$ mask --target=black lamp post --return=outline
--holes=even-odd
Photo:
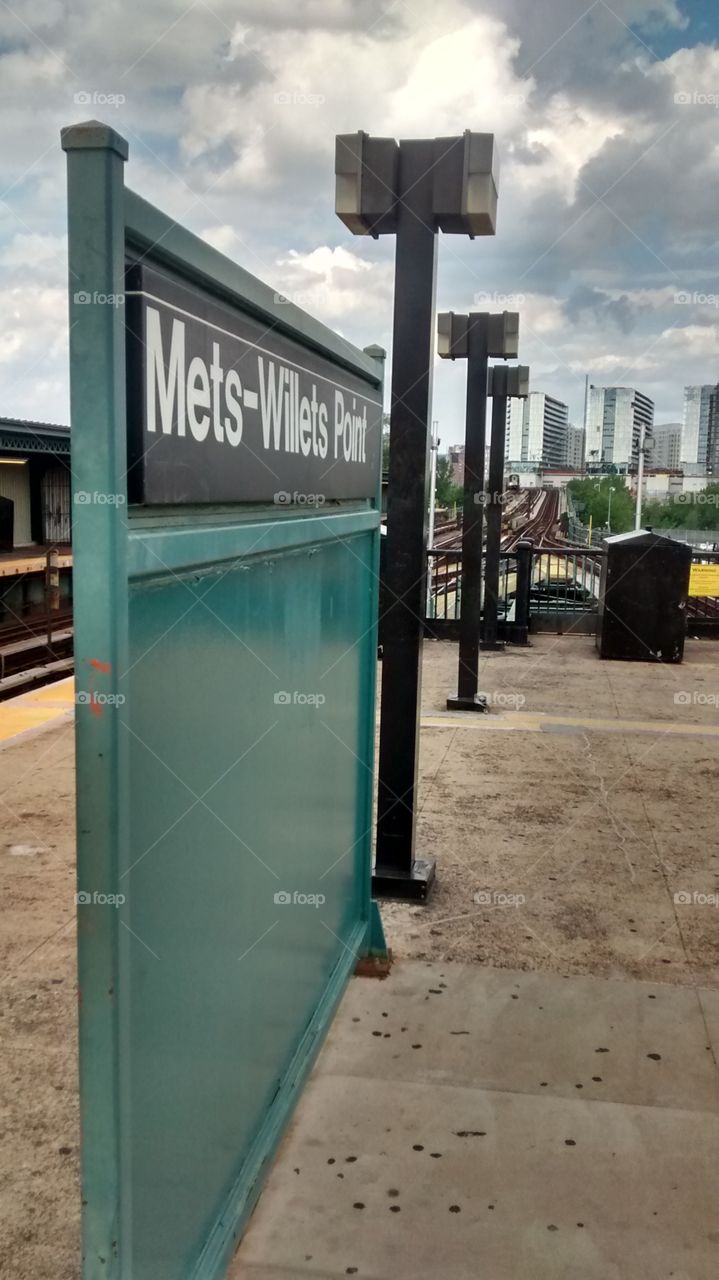
[[[465,132],[462,136],[422,140],[373,139],[364,133],[336,137],[336,213],[354,234],[397,234],[391,390],[390,446],[384,593],[388,608],[383,618],[383,654],[376,861],[373,888],[377,896],[425,900],[434,876],[434,860],[415,858],[415,804],[418,756],[422,642],[426,597],[426,553],[431,396],[434,341],[436,255],[437,232],[475,236],[495,233],[499,161],[493,135]]]
[[[482,581],[484,478],[488,368],[489,357],[516,358],[518,351],[519,313],[475,313],[460,315],[450,312],[438,317],[438,352],[441,358],[467,358],[467,381],[462,552],[460,631],[457,693],[447,698],[447,709],[458,710],[486,711],[486,701],[478,692],[480,631],[482,606]]]
[[[504,464],[507,405],[509,397],[526,399],[529,393],[529,367],[497,365],[489,369],[488,382],[488,394],[492,399],[492,430],[489,459],[489,470],[484,501],[486,521],[486,538],[484,600],[482,619],[481,649],[499,649],[504,647],[498,638],[498,604],[500,569],[501,531],[504,496]]]

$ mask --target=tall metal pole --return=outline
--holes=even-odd
[[[415,794],[417,779],[423,618],[426,600],[427,470],[433,360],[437,238],[432,209],[433,181],[433,143],[413,140],[400,142],[390,427],[390,444],[385,581],[388,607],[383,623],[383,655],[376,861],[373,887],[375,894],[425,899],[435,873],[434,860],[415,860]]]
[[[487,490],[485,498],[487,534],[486,538],[485,581],[481,648],[497,650],[505,647],[498,639],[498,605],[500,566],[502,509],[503,508],[505,433],[507,405],[507,395],[494,393],[492,400],[492,423]],[[495,366],[493,373],[497,383],[506,371],[501,367]]]
[[[478,694],[480,633],[482,602],[483,509],[485,457],[489,317],[487,313],[471,313],[469,317],[468,340],[462,549],[461,602],[458,681],[457,694],[447,698],[447,709],[486,710],[486,701]]]
[[[635,530],[640,530],[642,526],[642,491],[644,472],[645,438],[646,436],[646,424],[642,421],[640,429],[640,433],[637,476],[637,485],[635,515]]]
[[[437,462],[438,458],[439,437],[434,431],[438,424],[436,420],[432,424],[432,433],[430,445],[431,455],[429,514],[427,547],[432,550],[434,542]],[[426,613],[427,617],[432,617],[432,561],[429,557],[427,565],[427,582]]]

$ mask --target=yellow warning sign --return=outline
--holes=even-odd
[[[719,596],[719,563],[715,564],[692,564],[690,569],[689,596],[697,597],[712,596]]]

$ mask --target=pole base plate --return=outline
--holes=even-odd
[[[486,696],[478,693],[474,695],[466,696],[457,694],[449,696],[446,703],[447,710],[472,711],[486,713],[488,709]]]
[[[415,859],[408,870],[381,866],[376,869],[372,878],[372,894],[374,898],[418,902],[424,902],[428,899],[435,880],[436,864],[434,859]]]

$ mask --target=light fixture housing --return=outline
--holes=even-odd
[[[377,236],[396,232],[397,220],[397,193],[399,146],[394,138],[371,138],[364,130],[357,133],[336,136],[335,157],[335,212],[353,234]]]
[[[505,312],[491,314],[489,318],[488,339],[488,354],[494,358],[516,359],[518,355],[519,333],[519,312]]]
[[[434,145],[435,155],[433,193],[433,211],[438,228],[446,234],[467,234],[470,238],[495,234],[499,185],[499,152],[494,135],[489,133],[477,133],[467,130],[459,137],[437,138]]]
[[[526,399],[529,394],[529,381],[530,371],[528,366],[512,366],[499,365],[488,368],[488,397],[508,397]]]
[[[450,312],[437,314],[437,350],[440,358],[447,359],[467,358],[469,345],[468,338],[469,317],[465,314],[460,314]]]

